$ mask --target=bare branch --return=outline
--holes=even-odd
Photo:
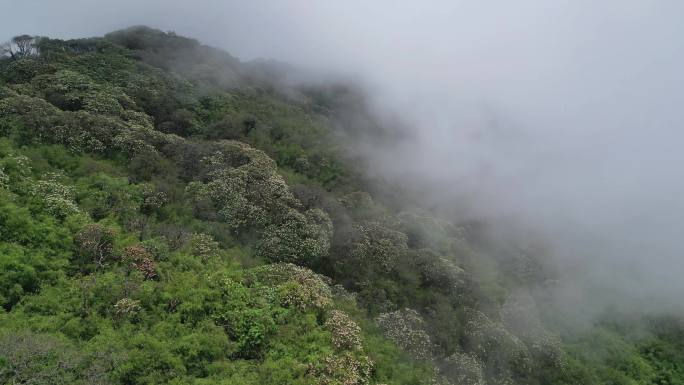
[[[35,38],[32,36],[24,34],[24,35],[15,36],[12,40],[12,43],[17,46],[17,50],[15,53],[18,57],[23,58],[33,55],[35,51]]]

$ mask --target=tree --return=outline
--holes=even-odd
[[[17,51],[14,54],[20,58],[24,58],[33,55],[35,52],[35,43],[36,39],[32,36],[24,34],[25,35],[20,35],[12,38],[12,43],[17,47]]]
[[[376,321],[385,336],[396,343],[400,348],[408,353],[413,357],[419,359],[430,359],[432,346],[429,335],[424,329],[425,322],[418,312],[412,309],[404,308],[393,312],[383,313],[378,316]]]
[[[36,53],[36,38],[32,36],[24,34],[24,35],[15,36],[11,40],[0,45],[0,56],[8,56],[13,59],[28,57]]]
[[[465,317],[463,343],[466,351],[485,364],[485,373],[491,379],[496,378],[500,381],[510,381],[511,378],[528,376],[532,367],[533,361],[525,344],[516,336],[506,329],[501,322],[492,320],[481,311],[469,308],[465,308]]]
[[[133,245],[124,249],[123,254],[123,260],[133,268],[141,272],[146,280],[151,280],[157,278],[156,266],[154,262],[152,254],[147,249],[141,245]]]
[[[61,175],[54,173],[48,173],[45,179],[37,182],[33,187],[33,191],[31,193],[37,200],[41,201],[46,212],[63,221],[69,215],[80,213],[80,210],[74,201],[75,197],[75,193],[71,187],[63,184],[59,181]]]
[[[362,349],[361,329],[345,312],[338,310],[332,310],[324,324],[326,328],[331,332],[333,345],[337,350],[358,350]]]
[[[195,233],[190,236],[190,251],[192,255],[197,256],[204,259],[217,255],[220,251],[220,247],[219,243],[215,241],[211,235],[200,233]]]
[[[407,238],[405,234],[401,232],[387,228],[376,222],[370,222],[363,225],[355,225],[356,239],[352,242],[351,257],[360,266],[366,266],[371,268],[375,271],[387,273],[393,268],[397,259],[408,251]]]
[[[333,303],[332,296],[332,292],[324,277],[307,268],[288,263],[277,263],[263,266],[256,268],[251,271],[252,276],[260,282],[278,288],[279,295],[283,306],[303,310],[316,309],[323,310],[329,308]]]
[[[332,224],[326,213],[319,209],[311,209],[304,213],[290,208],[281,223],[271,225],[267,227],[257,245],[256,254],[272,262],[287,262],[308,265],[312,265],[328,253],[330,246],[330,240],[332,236]]]
[[[77,254],[82,258],[82,263],[87,264],[94,263],[98,268],[103,268],[107,262],[113,258],[115,231],[99,224],[89,224],[84,227],[76,234],[75,241],[77,248]]]
[[[478,358],[470,354],[462,352],[456,352],[443,360],[440,366],[440,374],[446,378],[457,381],[454,383],[465,385],[484,385],[486,384],[483,371],[484,365]]]
[[[263,152],[243,143],[232,141],[225,141],[220,143],[220,150],[201,160],[209,183],[193,182],[185,189],[196,203],[209,202],[215,207],[209,210],[217,212],[221,220],[229,225],[236,234],[248,231],[261,231],[270,226],[279,225],[292,217],[291,211],[301,205],[294,197],[282,176],[278,174],[276,162]]]

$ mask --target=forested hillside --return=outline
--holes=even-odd
[[[551,299],[537,295],[554,284],[555,274],[540,263],[544,250],[494,242],[487,235],[487,225],[466,217],[456,224],[402,201],[363,173],[363,160],[349,155],[347,138],[369,132],[391,135],[363,107],[362,93],[349,84],[291,83],[289,66],[268,62],[242,62],[224,52],[171,33],[137,27],[90,39],[64,40],[18,36],[0,60],[0,383],[18,384],[684,384],[684,327],[680,318],[608,313],[580,332],[558,319]]]

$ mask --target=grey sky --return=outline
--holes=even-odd
[[[684,253],[680,238],[684,233],[684,107],[684,2],[659,0],[459,1],[217,1],[202,0],[186,1],[0,0],[1,9],[18,17],[5,17],[0,25],[0,39],[21,33],[66,37],[101,35],[114,29],[142,23],[188,36],[225,49],[240,58],[270,57],[309,67],[354,73],[366,79],[379,112],[399,115],[412,129],[410,139],[400,145],[369,150],[377,172],[427,186],[430,199],[445,205],[457,200],[469,214],[516,221],[548,236],[568,264],[580,265],[595,286],[605,286],[622,294],[670,305],[677,302],[684,288]]]

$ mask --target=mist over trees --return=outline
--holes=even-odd
[[[349,149],[363,135],[378,140],[403,139],[366,105],[363,91],[350,84],[288,81],[288,68],[241,61],[224,52],[176,34],[138,26],[94,38],[66,40],[20,36],[9,45],[0,65],[0,305],[0,380],[11,383],[198,384],[663,384],[684,382],[684,326],[678,314],[665,315],[607,309],[591,320],[591,327],[579,333],[559,308],[566,304],[553,295],[560,274],[544,262],[550,250],[531,241],[501,238],[486,220],[442,212],[396,185],[396,179],[375,179],[366,158]]]

